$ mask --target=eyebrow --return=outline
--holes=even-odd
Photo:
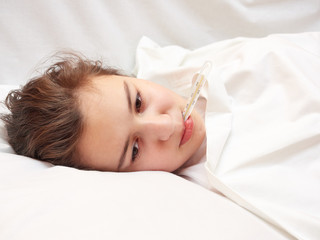
[[[124,88],[126,95],[128,104],[128,108],[131,114],[132,110],[132,107],[131,96],[128,85],[126,82],[127,81],[122,82],[124,83]]]
[[[123,151],[119,160],[119,162],[117,170],[118,172],[122,166],[124,162],[125,158],[129,143],[129,138],[128,138],[125,143],[123,150]]]
[[[128,149],[129,143],[129,136],[128,136],[124,146],[123,151],[119,159],[119,163],[117,169],[119,171],[123,164],[125,159],[126,154]],[[131,100],[131,96],[128,85],[125,80],[124,83],[124,91],[125,91],[128,104],[128,108],[130,113],[132,113],[132,107],[131,109],[132,104]]]

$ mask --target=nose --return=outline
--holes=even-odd
[[[142,132],[145,136],[162,141],[167,141],[174,132],[174,125],[173,120],[171,116],[167,114],[161,114],[157,115],[147,116],[141,118],[140,123],[140,132]]]

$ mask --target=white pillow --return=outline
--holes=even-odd
[[[16,155],[6,141],[6,133],[1,123],[0,150],[0,239],[48,239],[78,239],[182,239],[286,239],[279,233],[260,219],[223,197],[170,173],[161,172],[116,173],[93,171],[84,171],[66,167],[56,166],[26,157]],[[0,90],[0,100],[4,99],[9,89],[15,87],[1,85]],[[1,112],[6,111],[1,107]]]

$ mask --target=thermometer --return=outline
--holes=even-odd
[[[188,102],[183,112],[183,117],[184,121],[186,121],[190,115],[200,95],[201,90],[205,83],[207,79],[207,77],[211,69],[212,65],[210,61],[206,61],[202,67],[201,67],[200,71],[195,73],[194,76],[195,77],[196,75],[196,79],[194,83],[193,82],[192,91],[190,97],[188,98]]]

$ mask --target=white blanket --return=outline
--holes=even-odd
[[[190,84],[190,74],[207,60],[211,60],[214,68],[208,79],[209,85],[206,119],[207,135],[207,160],[206,167],[211,188],[219,191],[227,197],[283,231],[298,239],[319,239],[320,233],[320,33],[305,33],[288,35],[273,35],[260,39],[238,38],[213,44],[191,51],[175,46],[161,47],[144,37],[140,43],[137,54],[137,77],[151,79],[168,87],[186,96],[187,88]]]
[[[226,43],[220,52],[214,47],[209,47],[207,51],[216,68],[210,82],[206,120],[208,144],[207,151],[207,168],[212,186],[237,203],[270,222],[279,226],[300,239],[320,239],[320,34],[308,34],[287,36],[283,35],[273,36],[259,40],[238,39]]]

